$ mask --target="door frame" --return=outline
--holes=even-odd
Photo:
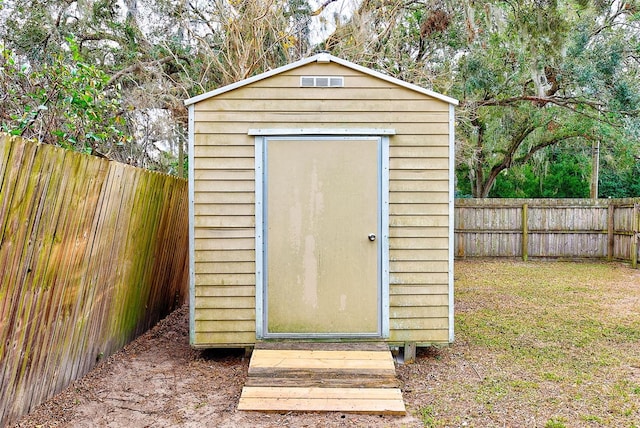
[[[395,135],[395,130],[391,129],[250,129],[248,135],[255,137],[255,270],[256,281],[255,300],[256,339],[270,339],[274,338],[309,339],[380,338],[385,339],[389,337],[389,136]],[[378,331],[374,333],[335,334],[331,333],[268,333],[267,328],[267,296],[266,247],[267,243],[266,230],[266,193],[267,179],[266,162],[268,139],[345,139],[377,139],[379,146],[379,168],[378,229]]]

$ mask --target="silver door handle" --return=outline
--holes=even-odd
[[[372,233],[368,235],[368,239],[371,241],[375,241],[376,237],[376,235]]]

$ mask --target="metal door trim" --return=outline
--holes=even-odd
[[[256,274],[256,339],[364,339],[371,338],[384,339],[389,337],[389,148],[389,135],[367,135],[341,134],[339,131],[331,135],[324,133],[320,135],[303,135],[292,133],[282,133],[285,135],[255,135],[255,206]],[[266,194],[268,175],[266,164],[269,140],[324,140],[322,139],[341,140],[378,140],[378,224],[377,228],[378,256],[378,327],[376,333],[271,333],[267,331],[268,322],[267,315],[267,252],[268,239],[266,228],[266,213],[267,205]]]

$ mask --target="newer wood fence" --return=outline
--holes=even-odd
[[[188,279],[188,224],[187,183],[182,180],[46,145],[42,145],[0,135],[0,426],[12,421],[86,373],[100,359],[107,356],[150,327],[186,299]]]
[[[634,199],[464,199],[456,200],[455,215],[455,253],[458,258],[471,257],[520,257],[526,261],[529,257],[570,259],[587,258],[629,261],[633,267],[637,267],[639,251],[638,242],[640,223],[640,198]]]

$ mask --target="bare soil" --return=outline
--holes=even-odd
[[[249,363],[242,350],[201,351],[192,349],[188,343],[188,307],[183,306],[119,352],[102,361],[88,374],[20,420],[16,427],[325,427],[573,427],[640,427],[640,272],[618,264],[587,264],[488,262],[456,262],[457,293],[456,298],[456,343],[445,348],[419,348],[416,364],[396,366],[408,412],[405,417],[331,413],[266,413],[236,411]],[[584,326],[580,334],[561,334],[577,325]],[[574,340],[581,334],[588,339],[586,347]],[[546,284],[545,278],[553,278],[553,284]],[[486,314],[489,309],[497,309],[496,314]]]
[[[418,419],[411,416],[403,417],[329,413],[303,413],[271,414],[236,411],[241,390],[247,375],[249,359],[244,356],[244,350],[193,350],[188,343],[188,308],[186,305],[171,314],[152,329],[98,365],[87,375],[19,421],[16,427],[175,427],[323,427],[422,426]]]

